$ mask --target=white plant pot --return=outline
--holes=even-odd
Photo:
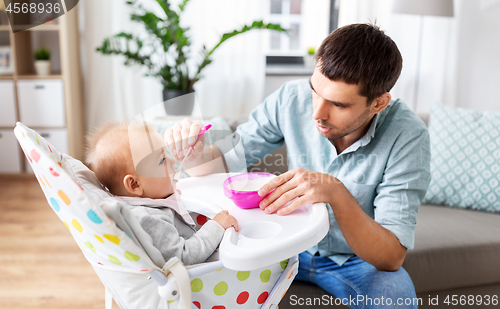
[[[314,69],[316,65],[316,62],[314,58],[314,55],[307,54],[303,57],[304,61],[304,67],[308,69]]]
[[[40,76],[45,76],[50,75],[51,69],[51,64],[50,60],[36,60],[34,64],[35,64],[35,66],[36,74]]]

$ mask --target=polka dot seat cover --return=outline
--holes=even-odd
[[[22,124],[18,123],[15,130],[15,134],[29,162],[50,206],[69,230],[90,263],[116,270],[140,273],[148,273],[157,268],[146,253],[140,248],[121,230],[115,224],[91,198],[85,193],[85,189],[72,178],[68,174],[61,166],[62,156],[55,148],[37,133]]]
[[[191,280],[192,300],[196,308],[224,309],[241,308],[258,308],[263,307],[268,308],[269,304],[267,306],[263,305],[270,295],[275,285],[279,281],[281,274],[284,280],[289,280],[289,283],[282,285],[286,288],[281,289],[277,288],[275,292],[278,303],[284,295],[295,275],[293,268],[284,273],[283,271],[287,268],[289,260],[285,260],[280,263],[252,271],[236,271],[224,268],[214,273],[209,273],[198,277]]]
[[[147,274],[158,268],[146,253],[104,213],[97,202],[86,194],[86,189],[73,179],[61,166],[62,156],[55,148],[36,132],[19,122],[14,131],[17,138],[37,178],[49,204],[71,233],[89,262],[95,266],[125,272]],[[253,308],[268,308],[279,303],[295,276],[299,262],[289,263],[285,261],[252,271],[236,271],[225,268],[190,279],[191,285],[193,308],[227,309],[232,308],[248,309]],[[195,222],[200,225],[206,222],[206,218],[201,215],[194,215]],[[178,308],[178,301],[169,304],[169,308]]]

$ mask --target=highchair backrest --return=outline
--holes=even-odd
[[[166,263],[157,249],[145,242],[141,243],[138,239],[147,239],[147,234],[138,235],[137,231],[143,229],[129,229],[125,228],[125,232],[116,225],[119,224],[126,227],[128,223],[116,222],[108,217],[103,209],[107,209],[109,213],[122,212],[115,217],[117,221],[132,215],[124,211],[124,207],[118,207],[120,202],[109,195],[105,192],[91,171],[79,161],[65,154],[60,153],[49,143],[36,132],[18,122],[14,131],[17,138],[38,180],[47,200],[57,215],[70,231],[87,259],[93,266],[113,270],[136,273],[149,273]],[[93,179],[93,182],[86,181],[82,182],[82,179]]]

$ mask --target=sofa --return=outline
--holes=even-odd
[[[500,214],[489,212],[465,209],[459,209],[446,206],[424,204],[420,206],[418,215],[414,249],[408,252],[403,266],[413,280],[418,297],[421,301],[418,308],[440,308],[449,306],[453,308],[495,308],[500,307],[498,300],[500,296]],[[298,281],[294,282],[282,300],[279,307],[283,309],[294,308],[316,308],[324,306],[316,306],[298,305],[297,298],[309,299],[320,298],[329,294],[313,284]],[[265,160],[256,161],[248,170],[252,172],[267,172],[277,174],[285,172],[287,168],[286,159],[283,165],[276,166],[269,163],[276,162],[284,162],[278,158],[286,158],[286,145],[268,155]],[[233,130],[241,123],[247,120],[242,118],[229,120],[229,124]],[[427,124],[429,115],[420,115],[421,119]],[[346,306],[339,305],[334,307],[347,308]],[[469,300],[472,295],[475,301]],[[485,304],[489,298],[489,305]],[[480,305],[479,299],[483,300]]]

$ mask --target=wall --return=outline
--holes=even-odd
[[[458,26],[458,30],[459,34],[457,48],[458,51],[456,105],[462,107],[470,108],[480,110],[485,110],[500,111],[500,96],[498,92],[500,85],[500,0],[493,1],[489,0],[477,1],[464,0],[459,1],[461,8],[458,18],[460,22]]]

